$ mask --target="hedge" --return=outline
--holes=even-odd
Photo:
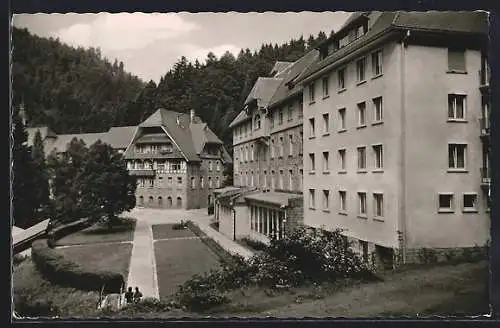
[[[49,248],[47,239],[40,239],[32,243],[32,258],[38,271],[49,281],[58,285],[71,287],[82,290],[93,291],[100,291],[104,285],[104,293],[119,293],[121,288],[124,284],[125,280],[122,274],[109,271],[89,271],[76,263],[68,259],[53,249]]]
[[[203,243],[210,249],[223,261],[232,261],[236,257],[230,253],[222,247],[214,240],[206,235],[198,226],[191,221],[186,222],[186,224],[189,229],[202,240]]]

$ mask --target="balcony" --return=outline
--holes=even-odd
[[[156,170],[152,169],[129,169],[129,174],[133,176],[148,177],[154,177],[156,174]]]
[[[480,127],[480,134],[481,138],[486,139],[484,138],[489,138],[490,134],[490,124],[489,119],[485,118],[481,118],[479,119]]]
[[[480,84],[479,86],[481,91],[487,91],[489,88],[490,72],[488,67],[487,69],[483,69],[479,70],[479,78]]]
[[[490,173],[491,173],[489,168],[482,168],[480,169],[481,173],[481,186],[484,187],[489,187],[491,183],[491,177]]]

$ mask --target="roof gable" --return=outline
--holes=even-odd
[[[121,127],[113,127],[109,130],[104,138],[103,142],[107,143],[116,149],[123,149],[127,147],[134,136],[137,126],[123,126]]]
[[[253,100],[257,100],[257,106],[260,108],[265,108],[268,104],[277,88],[283,80],[283,78],[279,78],[275,77],[273,78],[263,77],[259,77],[253,87],[246,99],[244,104],[247,105]]]

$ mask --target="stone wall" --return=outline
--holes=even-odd
[[[303,217],[304,213],[303,204],[303,200],[302,196],[297,198],[291,199],[290,198],[288,207],[286,210],[286,216],[285,233],[291,233],[294,229],[303,225]]]

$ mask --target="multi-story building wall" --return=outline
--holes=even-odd
[[[414,261],[417,250],[424,248],[447,249],[484,245],[489,237],[489,218],[486,197],[481,188],[483,145],[479,136],[480,119],[483,115],[477,71],[484,71],[484,55],[487,43],[487,16],[483,13],[439,13],[371,12],[353,14],[339,31],[319,47],[321,59],[307,69],[298,79],[304,87],[304,168],[305,224],[315,228],[343,229],[345,235],[356,242],[365,258],[372,254],[390,261],[395,253],[401,254],[404,261]]]
[[[294,79],[319,56],[315,49],[294,63],[277,62],[271,73],[271,77],[261,77],[257,81],[246,100],[244,109],[229,126],[233,129],[234,171],[234,184],[246,192],[235,197],[234,190],[228,190],[226,195],[219,195],[219,209],[215,211],[221,227],[230,226],[225,221],[234,222],[238,227],[232,237],[236,238],[244,236],[268,243],[270,237],[275,236],[279,238],[302,222],[302,102],[301,89],[294,84]],[[231,213],[236,216],[236,211],[228,211],[227,206],[237,209],[241,217],[229,217],[217,214]],[[224,197],[231,195],[233,202],[226,202]],[[244,205],[246,210],[241,210]]]
[[[40,130],[45,144],[46,155],[53,150],[57,152],[65,152],[68,144],[75,138],[83,140],[88,147],[98,140],[107,143],[123,154],[128,169],[131,174],[137,177],[138,184],[136,194],[138,206],[167,209],[172,208],[181,208],[188,209],[206,207],[213,202],[212,190],[222,187],[224,180],[224,167],[233,160],[225,149],[221,140],[195,114],[193,110],[188,114],[163,109],[159,109],[138,126],[112,127],[108,132],[102,133],[73,134],[57,135],[46,127],[28,128],[29,143],[32,144],[36,131]]]

